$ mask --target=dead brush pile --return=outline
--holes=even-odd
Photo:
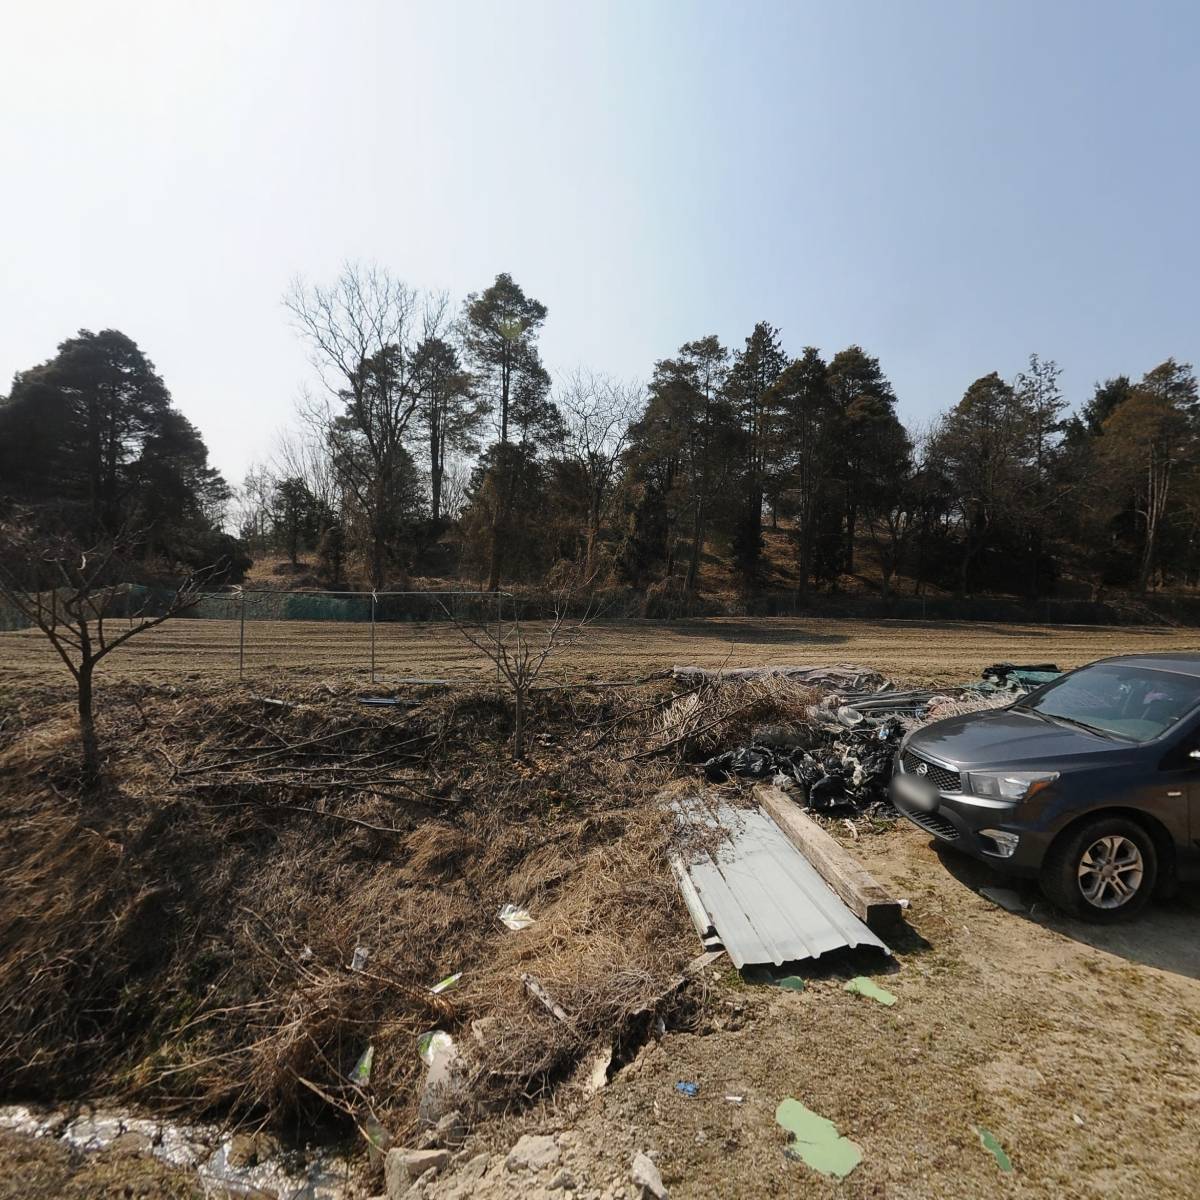
[[[756,728],[765,724],[801,725],[808,721],[807,709],[821,697],[817,689],[780,677],[768,677],[742,681],[705,684],[689,690],[662,709],[655,722],[661,745],[675,747],[688,759],[710,754],[720,747],[749,740]]]
[[[423,1070],[415,1045],[422,1031],[444,1028],[469,1055],[473,1105],[503,1105],[544,1092],[598,1044],[630,1049],[697,946],[666,861],[675,830],[654,796],[703,745],[710,721],[784,720],[799,697],[781,697],[779,685],[721,685],[677,699],[673,683],[660,681],[637,688],[549,688],[531,701],[532,752],[522,765],[509,761],[510,717],[505,699],[486,689],[410,694],[412,707],[364,708],[349,683],[284,687],[265,699],[226,685],[112,686],[103,692],[101,734],[109,756],[109,789],[100,800],[80,800],[69,695],[55,690],[14,703],[0,748],[0,800],[6,816],[0,854],[7,894],[0,920],[0,1091],[15,1099],[105,1099],[303,1127],[338,1111],[377,1119],[396,1137],[411,1132]],[[526,994],[523,977],[533,975],[568,1015],[559,1021]],[[529,909],[537,924],[514,933],[496,919],[508,901]],[[352,1085],[348,1076],[368,1044],[375,1048],[369,1086]],[[435,996],[430,985],[459,970],[459,986]],[[350,969],[358,946],[370,951],[362,970]]]

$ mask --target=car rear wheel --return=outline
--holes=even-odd
[[[1054,844],[1043,865],[1041,875],[1042,890],[1053,903],[1070,914],[1091,922],[1106,923],[1127,919],[1141,911],[1151,898],[1158,873],[1158,860],[1153,841],[1141,824],[1124,817],[1101,817],[1087,822],[1067,834]]]

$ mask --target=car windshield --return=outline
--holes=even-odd
[[[1133,665],[1107,663],[1083,668],[1048,685],[1029,699],[1013,706],[1019,710],[1035,712],[1045,717],[1083,726],[1100,733],[1135,742],[1149,741],[1163,733],[1200,703],[1200,678]]]

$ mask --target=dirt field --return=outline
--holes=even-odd
[[[553,659],[553,672],[574,678],[628,679],[677,664],[730,665],[859,663],[911,682],[947,683],[977,677],[981,668],[996,661],[1053,662],[1068,668],[1108,654],[1142,651],[1200,649],[1200,629],[1028,626],[990,624],[771,618],[767,619],[709,618],[668,623],[637,620],[602,622],[592,627],[581,642]],[[164,682],[200,675],[237,676],[239,631],[236,621],[177,620],[143,634],[116,653],[103,667],[105,678],[122,676]],[[320,674],[357,672],[369,679],[371,645],[369,624],[253,621],[246,624],[245,665],[250,676],[282,671]],[[377,678],[382,681],[409,676],[469,678],[487,674],[491,665],[451,626],[436,624],[389,624],[376,627]],[[0,671],[34,679],[64,669],[38,633],[0,633]]]
[[[986,868],[949,851],[939,853],[918,830],[904,826],[856,841],[852,849],[893,893],[911,899],[910,934],[895,943],[896,964],[875,969],[859,955],[831,970],[807,968],[807,988],[799,993],[743,984],[728,967],[717,973],[714,1020],[695,1033],[671,1033],[595,1098],[575,1106],[542,1110],[518,1126],[492,1134],[498,1152],[521,1132],[575,1131],[567,1166],[599,1187],[625,1182],[631,1152],[656,1150],[665,1183],[675,1198],[804,1196],[939,1200],[946,1197],[1192,1197],[1200,1164],[1200,950],[1195,939],[1200,900],[1195,888],[1131,926],[1097,929],[1055,915],[1032,887],[1022,892],[1033,913],[1015,916],[988,903],[974,889],[997,880]],[[785,1158],[774,1109],[785,1095],[799,1099],[860,1145],[863,1164],[838,1183]],[[543,1194],[503,1173],[501,1160],[473,1195],[483,1200]],[[898,998],[891,1008],[843,991],[844,978],[865,968]],[[1012,1159],[1013,1173],[1003,1175],[974,1132],[978,1124],[993,1132]],[[699,1083],[695,1099],[677,1093],[678,1080]],[[431,1197],[455,1196],[453,1175]]]

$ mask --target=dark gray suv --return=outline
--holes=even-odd
[[[1121,920],[1139,911],[1156,891],[1164,895],[1180,880],[1200,879],[1200,654],[1122,656],[1094,662],[1048,683],[1008,707],[942,720],[910,733],[901,743],[891,784],[892,802],[908,820],[941,840],[997,867],[1038,878],[1047,897],[1069,913],[1094,921]]]

